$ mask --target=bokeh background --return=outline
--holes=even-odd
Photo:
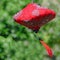
[[[45,49],[39,42],[34,35],[33,31],[21,25],[20,25],[13,20],[13,15],[15,14],[22,9],[28,4],[32,2],[32,0],[0,0],[0,60],[60,60],[60,0],[34,0],[34,2],[40,4],[42,6],[52,9],[56,12],[56,18],[54,19],[53,20],[42,27],[40,29],[37,35],[41,37],[52,49],[54,54],[54,57],[52,59],[48,57]]]

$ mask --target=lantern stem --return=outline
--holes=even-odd
[[[38,33],[39,29],[37,30],[33,30],[33,32]]]

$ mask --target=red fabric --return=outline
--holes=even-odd
[[[16,22],[29,28],[33,30],[39,30],[39,28],[51,20],[55,17],[55,12],[54,11],[47,8],[41,7],[35,3],[30,3],[32,4],[29,4],[23,9],[16,14],[13,16],[15,17],[13,17]]]

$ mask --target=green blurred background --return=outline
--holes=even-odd
[[[47,55],[45,48],[41,45],[34,35],[33,31],[21,25],[20,25],[13,20],[13,15],[15,14],[22,9],[28,4],[32,2],[32,0],[0,0],[0,60],[51,60],[53,59],[50,59]],[[54,54],[54,58],[53,60],[60,60],[60,0],[36,0],[34,1],[42,6],[47,7],[54,10],[56,13],[56,18],[47,24],[42,27],[41,28],[38,33],[38,37],[39,36],[52,48]]]

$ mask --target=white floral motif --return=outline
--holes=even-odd
[[[28,22],[30,20],[25,20],[23,21]]]
[[[16,18],[22,14],[22,11],[18,12],[17,15],[16,13],[14,17]]]
[[[39,9],[41,7],[38,5],[35,6]]]
[[[39,16],[40,15],[39,10],[36,9],[32,11],[32,15],[35,16]]]

